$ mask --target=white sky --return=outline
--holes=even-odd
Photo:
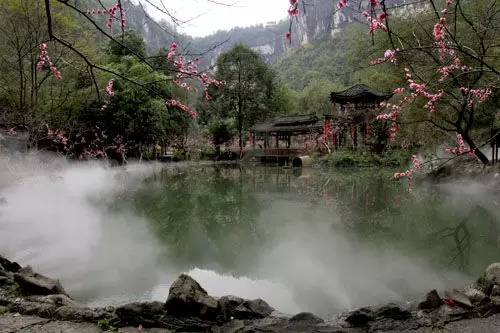
[[[184,21],[190,21],[180,26],[179,31],[188,34],[192,36],[201,37],[209,35],[219,30],[228,30],[235,26],[244,27],[261,23],[272,21],[276,22],[287,17],[287,10],[290,2],[286,0],[212,0],[213,2],[206,0],[148,0],[152,3],[155,3],[158,7],[163,8],[163,4],[177,19]],[[148,13],[156,19],[166,18],[168,21],[168,17],[151,6],[148,6]],[[144,0],[142,4],[147,4]],[[230,6],[220,5],[225,4]]]

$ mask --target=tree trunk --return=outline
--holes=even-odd
[[[463,139],[469,146],[471,150],[474,150],[476,156],[484,165],[488,165],[489,164],[489,160],[479,148],[477,148],[475,144],[469,136],[468,133],[463,133],[461,134]]]

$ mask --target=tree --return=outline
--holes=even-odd
[[[500,2],[493,0],[467,1],[463,0],[425,0],[420,12],[409,19],[398,17],[395,10],[382,0],[369,0],[353,1],[341,0],[337,3],[340,11],[344,6],[355,5],[367,9],[364,13],[373,42],[381,42],[388,46],[381,57],[373,60],[374,65],[388,63],[396,66],[401,76],[405,79],[404,86],[395,85],[395,102],[383,106],[385,114],[378,117],[392,122],[391,136],[394,138],[398,130],[399,123],[403,124],[411,113],[411,123],[425,124],[435,133],[456,132],[459,147],[448,149],[452,152],[475,154],[480,161],[485,164],[490,163],[481,150],[482,140],[487,142],[492,139],[489,134],[484,139],[479,131],[477,119],[483,124],[494,118],[495,108],[491,105],[498,105],[498,99],[495,95],[500,75],[498,56],[499,52],[498,42],[500,14]],[[292,1],[290,15],[297,15],[298,1]],[[378,39],[374,33],[379,30],[386,31]]]
[[[242,44],[237,44],[228,51],[220,55],[217,60],[216,65],[215,78],[220,81],[225,82],[225,85],[214,89],[211,93],[212,102],[220,118],[230,118],[234,119],[235,126],[239,136],[240,153],[243,151],[243,133],[257,122],[264,120],[271,115],[284,110],[279,110],[280,106],[275,104],[276,86],[276,73],[261,59],[259,54]]]

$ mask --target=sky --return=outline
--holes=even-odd
[[[179,31],[195,37],[201,37],[209,35],[219,30],[228,30],[234,27],[244,27],[267,22],[272,21],[276,22],[287,17],[287,11],[289,3],[287,0],[148,0],[162,9],[164,4],[169,11],[178,19],[187,22],[181,25]],[[163,18],[168,19],[167,15],[153,8],[150,4],[148,7],[148,13],[158,20]],[[146,4],[145,0],[142,4]]]

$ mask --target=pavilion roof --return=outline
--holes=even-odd
[[[284,133],[294,135],[302,133],[307,133],[311,131],[322,129],[323,125],[323,119],[318,118],[315,114],[307,114],[309,115],[289,116],[285,116],[277,118],[271,121],[266,122],[257,124],[253,126],[252,131],[259,133]]]
[[[378,103],[382,101],[387,100],[393,96],[393,93],[383,92],[378,91],[363,84],[359,84],[343,91],[337,92],[332,92],[330,98],[331,102],[334,103],[344,104],[349,103],[369,103],[373,102]]]

